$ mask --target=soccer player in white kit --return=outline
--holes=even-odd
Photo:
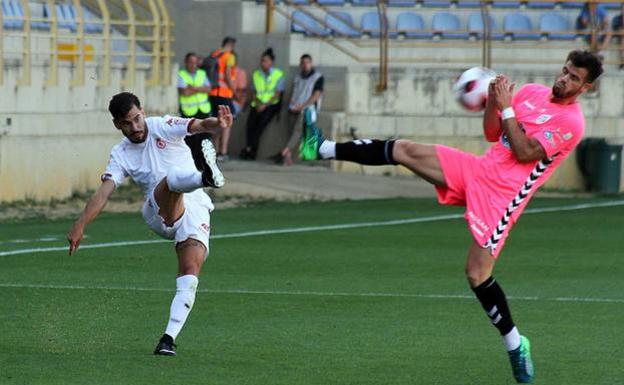
[[[208,138],[202,142],[203,172],[197,170],[189,148],[184,141],[185,136],[205,132],[214,133],[232,126],[233,118],[228,106],[220,106],[218,116],[201,120],[167,116],[146,118],[138,98],[131,93],[123,92],[112,97],[109,106],[114,126],[121,131],[125,138],[112,149],[108,166],[102,177],[102,184],[89,200],[84,210],[67,235],[70,255],[77,250],[83,237],[85,226],[96,218],[102,210],[115,189],[128,176],[144,191],[145,199],[142,211],[146,223],[154,232],[167,239],[175,240],[175,247],[178,258],[178,272],[176,282],[176,293],[171,305],[169,319],[165,332],[154,351],[155,355],[176,355],[174,341],[180,332],[193,306],[198,283],[198,276],[209,251],[210,214],[214,207],[209,196],[202,191],[203,187],[223,187],[224,178],[216,163],[216,150]]]

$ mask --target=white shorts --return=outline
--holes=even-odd
[[[203,191],[199,190],[189,193],[185,193],[183,197],[185,210],[183,215],[171,226],[167,226],[164,222],[163,218],[158,214],[159,207],[155,200],[152,189],[145,201],[142,210],[143,217],[149,227],[157,234],[166,239],[176,240],[176,244],[191,238],[201,242],[206,247],[206,253],[205,257],[207,257],[209,250],[210,220],[210,213],[214,210],[214,206],[211,200]]]

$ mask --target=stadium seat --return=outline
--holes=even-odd
[[[493,1],[492,3],[492,7],[495,8],[512,8],[516,9],[521,7],[521,2],[519,1]]]
[[[345,0],[317,0],[317,3],[322,6],[344,6],[345,4]]]
[[[23,27],[24,21],[24,12],[22,6],[22,4],[18,1],[14,0],[10,0],[9,2],[9,6],[12,10],[12,12],[13,16],[17,18],[17,25],[21,28]],[[32,22],[31,25],[32,27]]]
[[[367,13],[362,14],[361,20],[360,27],[363,33],[368,34],[372,37],[379,37],[381,34],[381,28],[380,24],[379,15],[377,11],[365,12]],[[396,38],[397,34],[395,31],[389,31],[387,35],[391,38]]]
[[[352,4],[356,6],[376,6],[376,4],[377,0],[352,0]]]
[[[85,22],[85,32],[90,33],[101,33],[103,30],[103,25],[100,23],[90,23],[89,21],[93,20],[97,20],[97,18],[91,11],[86,8],[82,8],[83,13],[83,17]]]
[[[481,5],[480,1],[468,0],[459,0],[457,3],[457,7],[460,8],[479,8]]]
[[[387,6],[391,7],[412,7],[416,5],[416,0],[388,0]]]
[[[310,0],[290,0],[291,5],[292,4],[299,5],[308,5],[310,4]],[[276,3],[279,3],[279,1],[276,1]]]
[[[328,36],[329,33],[320,22],[313,18],[309,15],[301,11],[295,11],[292,15],[292,20],[293,18],[291,29],[294,33],[295,32],[303,33],[309,36]]]
[[[423,19],[421,15],[410,12],[403,12],[398,15],[396,23],[396,28],[399,34],[403,34],[407,38],[422,38],[427,39],[432,37],[432,33],[425,31],[425,24]]]
[[[468,22],[468,31],[470,36],[474,36],[478,39],[483,39],[483,30],[484,28],[482,16],[480,12],[474,12],[469,15]],[[497,26],[494,18],[490,15],[488,15],[490,30],[490,38],[494,40],[499,40],[503,39],[504,35],[499,31],[497,31]]]
[[[553,9],[555,6],[555,2],[532,2],[532,1],[527,3],[527,7],[529,8],[536,9]]]
[[[325,18],[325,22],[330,30],[332,30],[333,34],[338,36],[355,37],[361,37],[361,32],[355,28],[352,18],[350,14],[345,12],[329,12]]]
[[[564,2],[562,3],[561,4],[562,8],[574,8],[579,9],[583,8],[583,7],[585,3],[581,2]]]
[[[503,25],[503,29],[506,35],[512,37],[513,39],[536,40],[540,38],[540,34],[533,32],[533,28],[530,19],[526,15],[519,13],[510,13],[505,15]]]
[[[563,15],[553,12],[543,14],[540,18],[539,25],[540,32],[550,39],[561,40],[573,40],[576,38],[576,34],[570,32],[572,29],[570,22]]]
[[[430,7],[447,8],[451,7],[452,1],[450,0],[422,0],[422,5],[425,7]]]
[[[58,28],[67,28],[72,31],[76,31],[76,24],[74,20],[72,20],[71,15],[67,16],[66,15],[62,5],[57,3],[55,6],[57,22],[58,24]],[[48,7],[48,3],[44,3],[44,14],[49,18],[51,14],[51,10]]]
[[[23,29],[23,19],[18,19],[18,15],[15,14],[13,8],[8,0],[2,0],[2,9],[4,17],[3,20],[3,27],[7,29]]]
[[[455,15],[447,12],[442,12],[434,14],[432,22],[432,28],[435,34],[440,36],[444,38],[453,39],[463,39],[468,38],[468,34],[464,32],[461,32],[460,22],[459,18]]]
[[[44,12],[43,4],[30,2],[29,6],[31,18],[38,19],[46,19],[47,15]],[[50,23],[46,21],[42,20],[38,20],[36,21],[31,21],[31,26],[33,29],[44,30],[50,30]]]

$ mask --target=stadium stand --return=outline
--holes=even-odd
[[[295,11],[292,15],[293,21],[291,30],[294,32],[303,33],[310,36],[328,36],[330,33],[321,23],[306,13],[299,11]]]
[[[530,19],[525,15],[521,13],[516,12],[512,12],[505,15],[503,25],[503,29],[507,37],[511,38],[515,40],[520,39],[532,40],[536,40],[540,38],[539,34],[533,31],[533,27]]]
[[[411,12],[405,12],[398,15],[396,25],[397,32],[407,38],[422,39],[427,39],[432,37],[432,33],[426,31],[424,21],[421,15]]]
[[[434,33],[445,39],[464,39],[468,38],[468,34],[464,32],[459,32],[461,28],[459,18],[455,15],[451,13],[445,12],[441,12],[434,14],[432,22],[432,28]]]
[[[539,29],[542,34],[550,39],[569,40],[574,40],[577,36],[576,34],[568,32],[571,30],[571,25],[569,21],[561,15],[555,12],[551,12],[542,15],[540,18]]]
[[[363,35],[354,25],[352,17],[349,13],[340,11],[334,11],[326,15],[325,22],[334,35],[341,36],[357,38]]]

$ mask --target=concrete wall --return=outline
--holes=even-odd
[[[120,87],[97,87],[98,71],[96,67],[87,67],[87,83],[82,87],[69,87],[70,80],[74,75],[71,67],[66,65],[59,68],[59,86],[45,87],[46,66],[35,66],[32,70],[32,86],[18,86],[14,83],[19,76],[20,67],[16,65],[5,67],[4,77],[5,82],[0,89],[0,192],[0,202],[28,199],[45,200],[52,198],[66,198],[74,193],[96,188],[99,184],[99,178],[107,163],[111,147],[121,139],[120,133],[114,128],[107,110],[111,95],[124,90]],[[160,114],[176,112],[177,104],[175,89],[168,87],[146,87],[147,68],[137,70],[136,85],[127,91],[136,93],[149,113]],[[120,84],[125,71],[119,65],[111,71],[111,84]]]

